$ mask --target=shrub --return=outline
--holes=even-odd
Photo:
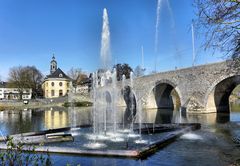
[[[7,147],[7,149],[1,152],[0,155],[0,165],[3,166],[27,166],[51,166],[52,164],[51,159],[49,153],[48,153],[44,155],[41,153],[42,154],[37,154],[35,150],[36,148],[36,146],[26,146],[22,143],[21,142],[15,143],[14,142],[12,137],[7,137],[6,141]]]
[[[85,107],[92,106],[92,103],[87,101],[83,101],[79,102],[66,102],[62,105],[65,107]]]

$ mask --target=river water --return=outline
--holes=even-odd
[[[74,165],[94,165],[98,166],[103,165],[141,165],[145,166],[160,165],[212,165],[230,165],[235,162],[240,163],[240,145],[233,142],[233,138],[237,137],[240,138],[240,104],[236,103],[231,106],[231,114],[218,114],[214,113],[208,114],[181,114],[177,111],[152,109],[143,111],[143,122],[160,123],[185,122],[197,122],[202,124],[202,129],[183,135],[174,142],[166,147],[158,151],[151,156],[143,160],[138,160],[122,158],[88,157],[86,156],[77,156],[51,155],[54,165],[65,165],[68,163]],[[91,123],[91,108],[51,108],[47,109],[41,109],[20,111],[4,111],[0,112],[0,126],[1,134],[5,135],[33,131],[38,131],[48,129],[74,126]]]

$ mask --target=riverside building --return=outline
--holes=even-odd
[[[61,69],[57,67],[57,63],[54,54],[50,63],[50,74],[46,76],[42,84],[42,87],[45,99],[46,98],[57,98],[59,97],[68,95],[69,92],[72,85],[72,81],[71,80]]]
[[[21,99],[28,100],[32,98],[32,89],[30,88],[26,88],[20,90],[22,91],[21,94],[18,88],[8,88],[7,83],[8,82],[0,82],[0,100],[14,100]]]

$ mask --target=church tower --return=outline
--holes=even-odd
[[[50,72],[51,74],[55,72],[57,69],[57,61],[55,59],[54,53],[50,64]]]

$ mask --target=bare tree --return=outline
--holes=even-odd
[[[79,74],[79,75],[77,79],[77,83],[78,85],[84,83],[84,80],[85,82],[87,78],[88,80],[88,78],[87,74],[83,73]]]
[[[77,85],[81,84],[87,77],[88,79],[88,76],[81,70],[83,69],[77,68],[72,68],[68,71],[68,75],[72,80],[73,87],[75,88],[75,92],[76,90]]]
[[[32,88],[32,96],[34,97],[39,96],[37,95],[41,93],[41,85],[43,77],[42,73],[34,66],[25,66],[27,67],[17,66],[19,67],[14,67],[10,69],[8,83],[9,81],[9,87],[17,88],[19,92],[20,96],[20,100],[21,99],[23,92],[25,88]]]
[[[140,66],[139,65],[134,69],[134,73],[136,77],[140,77],[144,75],[145,69],[144,69]]]
[[[197,14],[198,18],[196,23],[198,31],[201,33],[204,32],[205,36],[204,45],[205,49],[211,48],[215,51],[218,50],[224,53],[224,56],[227,57],[235,58],[239,59],[240,55],[240,0],[195,0],[194,5],[197,10]]]
[[[31,87],[32,89],[34,99],[35,98],[38,96],[42,96],[43,94],[43,92],[41,86],[43,79],[43,74],[34,66],[28,66],[26,67],[25,68],[25,69],[29,78],[30,89]]]
[[[68,71],[68,75],[73,81],[77,81],[77,80],[79,76],[82,72],[82,69],[78,68],[73,68],[73,67]]]

